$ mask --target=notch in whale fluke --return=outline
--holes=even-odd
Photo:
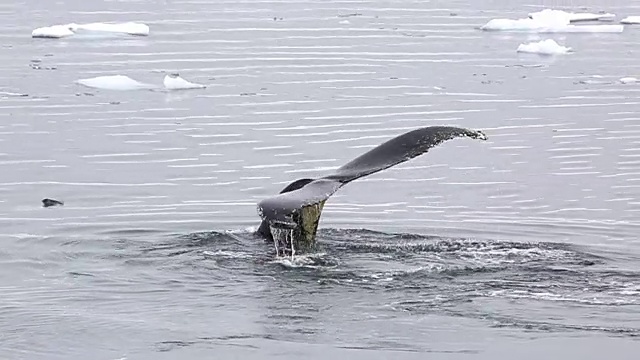
[[[318,179],[300,179],[290,184],[278,195],[259,201],[258,212],[262,221],[257,233],[266,238],[274,241],[277,255],[290,255],[308,250],[315,244],[315,238],[321,213],[326,200],[340,188],[351,181],[383,170],[407,161],[425,153],[430,149],[446,141],[459,137],[467,137],[475,139],[486,140],[486,135],[481,131],[449,126],[432,126],[414,130],[395,137],[363,154],[344,165],[331,174]]]

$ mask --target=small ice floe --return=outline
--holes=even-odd
[[[568,22],[591,21],[613,21],[615,18],[615,14],[607,13],[596,14],[594,13],[578,13],[566,12],[561,10],[549,9],[545,9],[538,12],[530,13],[529,18],[541,20],[554,19],[558,19],[565,20]]]
[[[560,24],[546,23],[531,19],[520,19],[516,20],[506,19],[493,19],[481,27],[480,30],[491,31],[517,31],[543,33],[621,33],[624,29],[624,25],[582,25]]]
[[[345,25],[350,24],[350,21],[348,20],[343,20],[338,23],[341,24]]]
[[[54,26],[38,28],[32,31],[32,38],[62,38],[74,35],[74,33],[71,29],[70,24],[66,25],[54,25]]]
[[[569,47],[562,46],[552,39],[548,39],[538,42],[534,42],[526,44],[520,44],[518,48],[517,47],[517,52],[530,53],[547,55],[567,54],[573,50]]]
[[[32,37],[37,38],[63,38],[72,36],[78,33],[106,33],[125,34],[139,36],[149,36],[149,26],[145,24],[132,22],[127,22],[125,23],[97,23],[79,24],[73,23],[61,25],[56,25],[38,28],[32,31]]]
[[[176,73],[173,74],[170,74],[165,76],[163,83],[166,89],[171,90],[177,90],[198,89],[202,89],[207,87],[201,84],[192,83],[183,79]]]
[[[150,89],[154,87],[153,85],[142,83],[123,75],[113,75],[111,76],[102,76],[91,78],[76,80],[77,83],[88,87],[107,90],[129,90]]]
[[[640,24],[640,16],[629,16],[619,21],[623,24]]]
[[[623,84],[627,84],[636,83],[640,82],[640,81],[638,78],[632,77],[625,77],[618,80]]]
[[[21,93],[17,93],[4,91],[0,91],[0,98],[19,97],[26,97],[29,95],[27,94]]]
[[[550,10],[530,14],[530,17],[522,19],[495,19],[491,20],[479,29],[489,31],[516,31],[546,33],[557,33],[561,32],[572,33],[618,33],[624,30],[624,25],[573,25],[572,22],[588,19],[596,15],[602,16],[611,14],[579,14],[567,13],[562,11]]]

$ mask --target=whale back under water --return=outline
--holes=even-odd
[[[322,209],[327,199],[341,187],[354,180],[378,172],[409,160],[425,153],[430,149],[448,140],[460,137],[487,140],[486,135],[480,131],[450,126],[432,126],[414,130],[395,137],[363,154],[337,169],[334,173],[318,179],[299,179],[290,184],[277,195],[260,201],[258,205],[258,212],[262,219],[262,223],[257,231],[259,235],[274,241],[277,255],[292,254],[296,252],[309,250],[315,243],[315,237]]]

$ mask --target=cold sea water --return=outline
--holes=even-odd
[[[522,18],[544,8],[617,14],[614,24],[627,15],[640,15],[640,1],[432,0],[35,1],[2,1],[0,10],[0,359],[550,359],[638,359],[640,338],[640,84],[621,84],[620,78],[640,75],[640,25],[627,25],[622,33],[565,33],[483,32],[477,28],[494,18]],[[483,130],[490,140],[454,139],[413,160],[347,185],[328,200],[322,217],[316,252],[292,259],[275,259],[273,246],[252,234],[259,222],[255,204],[297,178],[321,176],[397,134],[428,125],[454,125]],[[31,30],[50,24],[133,21],[149,24],[150,36],[74,36],[64,39],[31,39]],[[160,87],[156,90],[112,91],[83,87],[74,81],[105,75],[123,75]],[[552,38],[574,52],[555,56],[516,53],[519,44]],[[166,91],[160,88],[165,74],[176,72],[189,81],[208,85],[202,90]],[[43,208],[43,197],[64,201],[64,206]]]

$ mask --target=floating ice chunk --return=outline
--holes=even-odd
[[[569,13],[571,22],[588,21],[613,21],[617,15],[610,13],[603,13],[599,14],[591,13]]]
[[[572,25],[561,20],[561,18],[549,18],[544,20],[527,18],[515,20],[509,19],[495,19],[491,20],[479,29],[489,31],[517,31],[543,33],[621,33],[624,29],[624,25]]]
[[[149,26],[145,24],[140,23],[128,22],[125,23],[118,23],[114,24],[104,23],[92,23],[77,25],[74,30],[76,32],[79,30],[102,32],[124,33],[125,34],[141,36],[149,36]]]
[[[548,27],[548,25],[540,23],[532,19],[520,19],[516,20],[506,19],[491,19],[488,23],[481,27],[482,30],[489,31],[533,31],[540,30],[544,28]],[[560,24],[559,27],[563,27],[567,25]]]
[[[120,75],[114,75],[112,76],[102,76],[93,78],[83,79],[77,80],[77,83],[88,87],[100,89],[111,90],[127,90],[150,89],[154,87],[148,84],[142,83],[132,79],[126,76]]]
[[[170,90],[176,90],[197,89],[201,89],[206,87],[205,85],[193,83],[185,80],[178,75],[180,74],[169,74],[171,75],[166,75],[163,82],[165,87]]]
[[[552,39],[549,39],[538,42],[534,42],[526,44],[520,44],[517,50],[517,52],[531,53],[547,55],[565,54],[571,52],[572,50],[571,48],[560,45]]]
[[[623,84],[636,83],[640,81],[639,79],[632,77],[625,77],[618,80]]]
[[[37,38],[61,38],[71,36],[75,34],[69,24],[65,25],[54,25],[54,26],[38,28],[32,31],[32,37]]]
[[[559,20],[566,21],[567,24],[571,22],[586,21],[613,21],[615,18],[615,14],[607,13],[600,14],[588,13],[575,13],[567,12],[560,10],[549,9],[545,9],[538,12],[530,13],[528,17],[535,20],[544,21],[554,21]]]
[[[0,91],[0,98],[17,97],[27,97],[28,95],[29,94],[20,93],[16,93],[4,91]]]
[[[495,19],[491,20],[481,28],[482,30],[493,31],[520,31],[544,33],[568,32],[607,33],[615,33],[622,32],[624,28],[622,25],[571,25],[572,22],[588,20],[600,20],[604,19],[611,20],[616,16],[612,14],[570,13],[558,10],[545,9],[539,12],[529,14],[529,18],[513,20],[511,19]]]
[[[621,20],[621,23],[624,24],[640,24],[640,16],[629,16]]]
[[[37,38],[62,38],[72,36],[79,32],[86,32],[109,33],[124,34],[140,36],[149,36],[149,26],[141,23],[127,22],[125,23],[116,23],[112,24],[108,23],[99,23],[77,24],[73,23],[62,25],[56,25],[34,29],[32,33],[32,37]]]
[[[350,21],[348,20],[343,20],[338,23],[342,24],[347,25],[345,24],[350,24]]]
[[[534,13],[530,13],[528,19],[532,20],[536,23],[552,25],[563,26],[569,25],[571,21],[571,15],[563,11],[546,9],[539,12]]]

